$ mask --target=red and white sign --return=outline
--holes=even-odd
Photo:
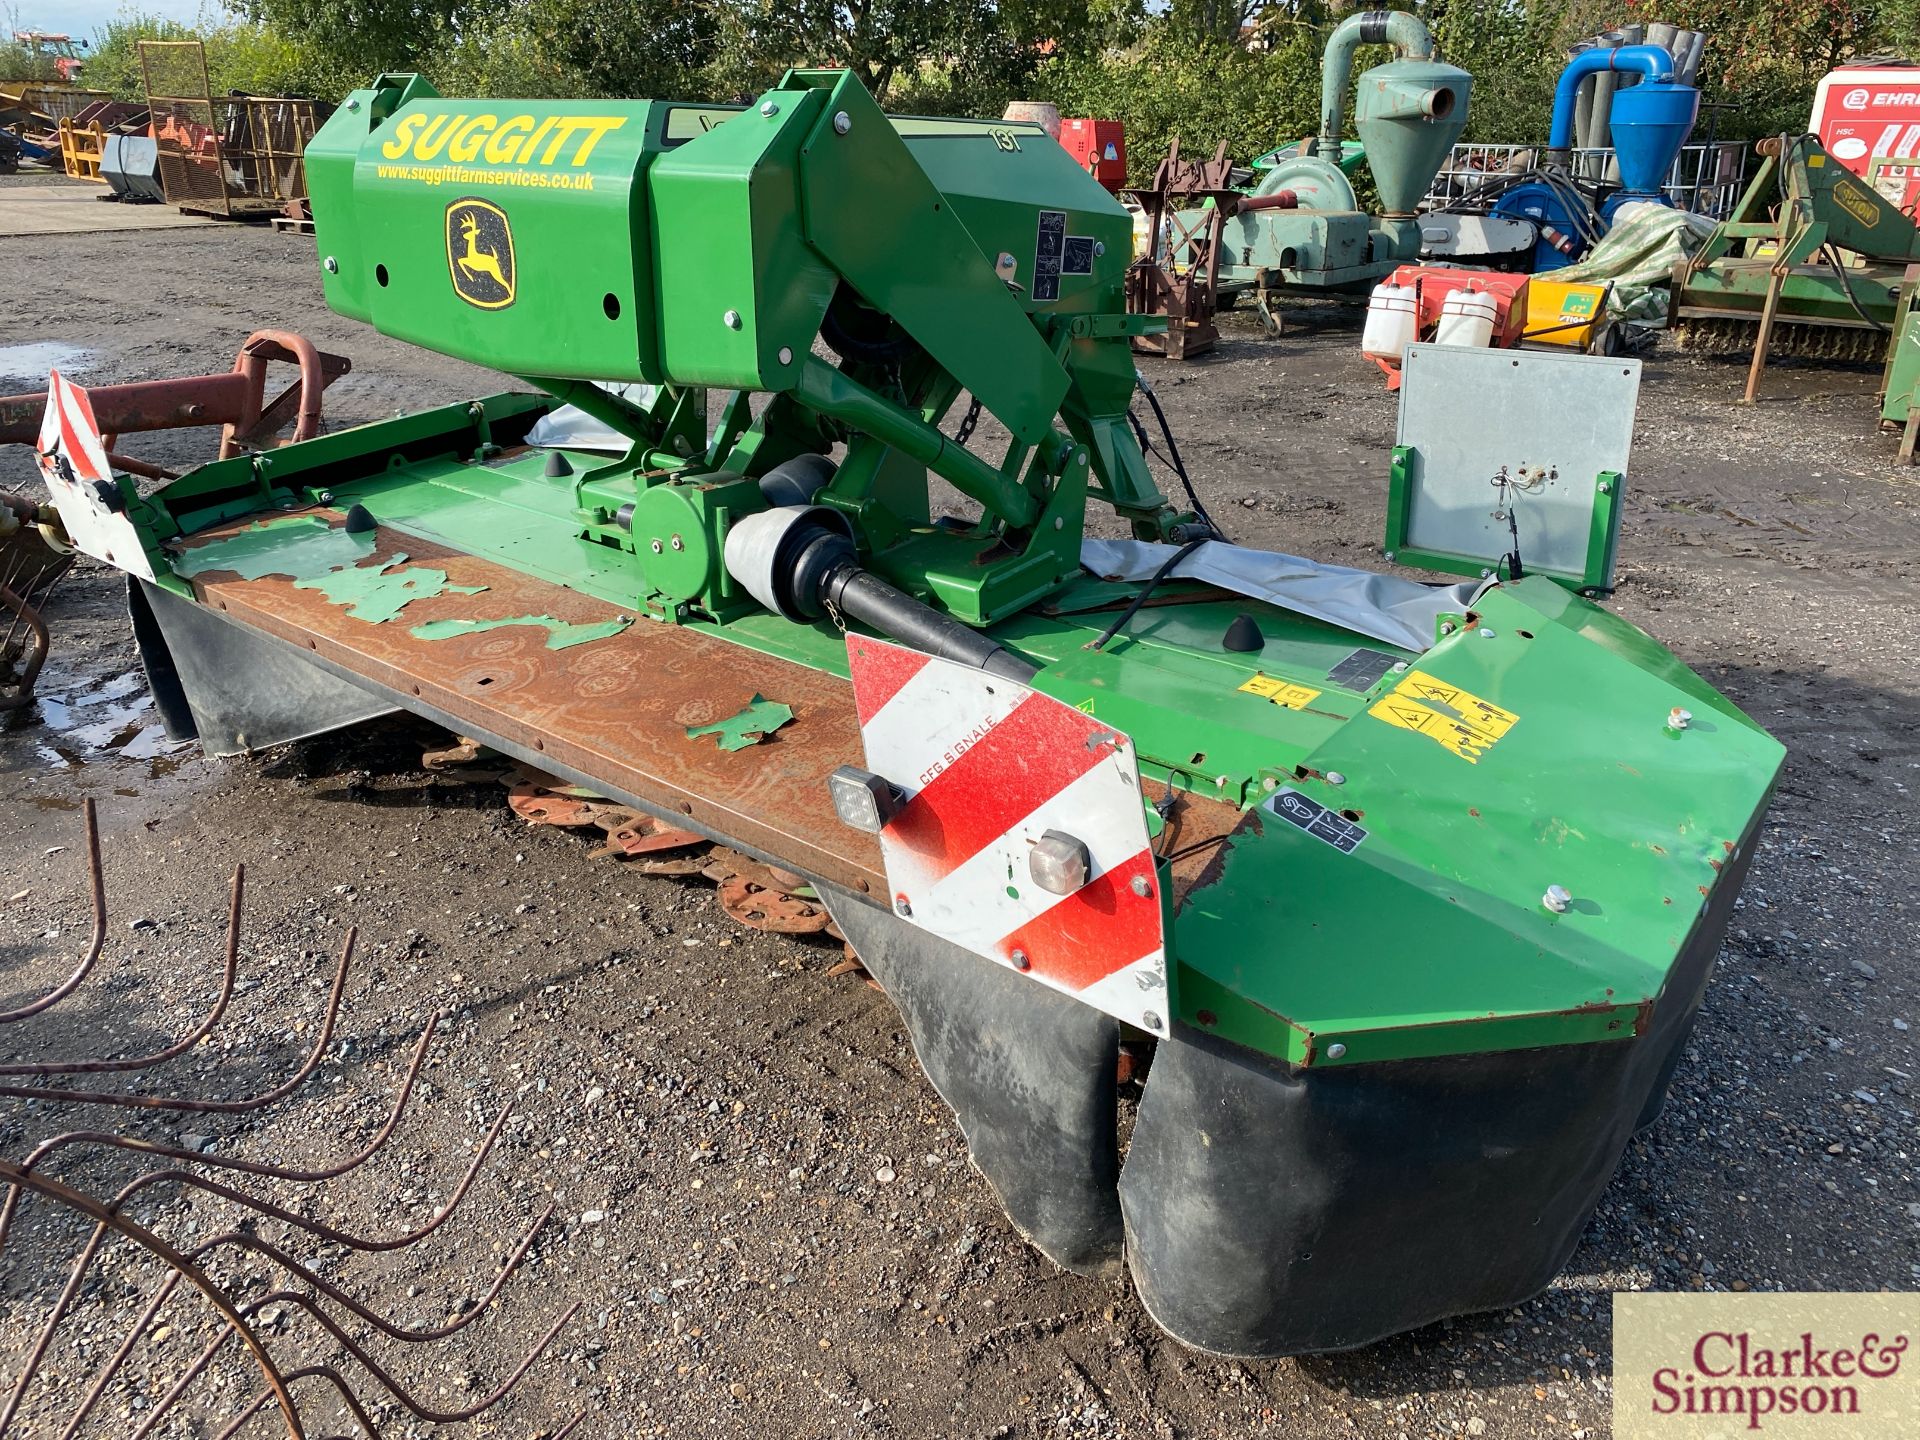
[[[1874,159],[1896,162],[1881,167],[1878,178],[1881,193],[1897,206],[1911,214],[1920,191],[1920,67],[1890,64],[1843,67],[1828,74],[1817,87],[1809,129],[1836,160],[1862,179],[1869,179]]]
[[[902,791],[906,801],[879,836],[895,911],[918,926],[1154,1034],[1168,1034],[1169,1003],[1160,890],[1133,748],[1128,737],[1067,704],[1018,683],[883,641],[850,635],[846,643],[868,768]],[[1029,872],[1030,848],[1053,829],[1083,842],[1091,857],[1088,882],[1072,895],[1056,895],[1034,883]]]
[[[39,467],[68,538],[78,550],[151,582],[155,576],[140,537],[128,518],[108,503],[120,495],[87,392],[63,378],[56,369],[50,373],[48,401],[36,447]]]

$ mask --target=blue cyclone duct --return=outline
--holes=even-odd
[[[1665,180],[1698,115],[1699,92],[1691,86],[1674,83],[1649,82],[1617,91],[1612,104],[1611,129],[1624,193],[1639,198],[1660,198]]]
[[[1493,208],[1496,216],[1533,221],[1540,229],[1531,267],[1536,273],[1556,269],[1578,260],[1604,232],[1605,224],[1621,206],[1636,201],[1667,202],[1661,187],[1698,114],[1698,89],[1674,82],[1675,63],[1669,51],[1656,45],[1628,45],[1580,51],[1562,71],[1556,87],[1546,168],[1539,176],[1507,191]],[[1602,204],[1598,218],[1570,180],[1570,164],[1575,112],[1580,84],[1587,75],[1624,71],[1642,76],[1642,83],[1613,91],[1609,122],[1623,186]]]
[[[1699,97],[1697,89],[1674,82],[1675,63],[1669,51],[1656,45],[1629,45],[1616,48],[1597,48],[1577,53],[1561,73],[1556,88],[1549,141],[1548,163],[1565,171],[1569,160],[1579,83],[1588,75],[1616,70],[1639,74],[1644,82],[1614,91],[1609,124],[1622,180],[1622,194],[1609,202],[1609,210],[1625,199],[1661,199],[1664,181],[1697,116]]]

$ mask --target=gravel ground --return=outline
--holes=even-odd
[[[100,974],[48,1017],[8,1028],[8,1059],[147,1051],[196,1024],[216,995],[227,876],[244,861],[250,897],[239,992],[218,1035],[139,1089],[234,1096],[268,1089],[300,1064],[345,928],[361,927],[336,1042],[311,1083],[258,1115],[152,1118],[1,1102],[0,1152],[71,1126],[119,1127],[186,1148],[312,1168],[368,1142],[426,1018],[442,1016],[421,1086],[389,1146],[340,1182],[263,1187],[305,1214],[378,1236],[419,1224],[446,1200],[486,1127],[512,1106],[503,1140],[453,1219],[415,1249],[330,1264],[326,1273],[384,1315],[434,1325],[484,1296],[501,1259],[548,1203],[555,1215],[493,1311],[447,1342],[379,1349],[432,1406],[472,1404],[570,1303],[582,1307],[483,1432],[539,1435],[584,1409],[582,1435],[1599,1436],[1610,1431],[1610,1292],[1622,1289],[1910,1289],[1920,1277],[1913,1143],[1917,813],[1920,488],[1874,429],[1871,373],[1777,366],[1758,406],[1737,406],[1740,367],[1660,352],[1645,370],[1616,607],[1728,692],[1790,746],[1784,785],[1664,1120],[1630,1151],[1565,1275],[1526,1306],[1440,1325],[1352,1354],[1253,1365],[1200,1357],[1161,1336],[1125,1290],[1059,1273],[1016,1238],[971,1170],[952,1120],[920,1075],[891,1005],[853,976],[826,977],[839,947],[738,931],[711,904],[707,887],[615,870],[574,834],[520,825],[498,790],[421,770],[437,731],[397,721],[231,763],[166,746],[158,735],[110,577],[87,566],[54,602],[55,650],[37,707],[0,728],[0,1001],[15,1003],[70,967],[88,924],[78,803],[99,803],[113,916]],[[327,401],[335,422],[360,421],[500,386],[498,376],[388,341],[324,311],[310,239],[228,229],[0,241],[0,270],[34,278],[0,319],[0,391],[40,388],[49,357],[92,384],[222,368],[252,328],[294,327],[356,363]],[[1349,563],[1377,562],[1395,409],[1344,318],[1312,310],[1275,343],[1230,316],[1228,341],[1201,363],[1151,369],[1207,504],[1237,539]],[[0,1274],[0,1374],[15,1371],[80,1232],[34,1202]],[[110,1348],[138,1262],[112,1248],[55,1349],[28,1412],[50,1414]],[[140,1216],[180,1243],[233,1221],[228,1206],[166,1190]],[[172,1332],[133,1369],[179,1368],[205,1315],[182,1302]],[[327,1339],[291,1308],[270,1333],[279,1354],[321,1357]],[[163,464],[204,456],[209,435],[184,432],[127,446]],[[134,1171],[92,1154],[51,1172],[108,1191]],[[153,1381],[108,1396],[107,1415],[136,1414],[165,1388]],[[0,451],[0,488],[28,485],[27,453]],[[232,1414],[235,1378],[200,1398]],[[395,1414],[392,1434],[434,1429]]]

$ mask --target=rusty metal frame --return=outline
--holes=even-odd
[[[0,715],[27,706],[49,649],[49,637],[42,611],[51,592],[71,570],[74,556],[49,548],[32,528],[41,513],[38,503],[28,496],[0,492],[0,519],[20,527],[0,542],[0,622],[6,627],[0,631]]]
[[[545,615],[573,624],[599,624],[623,613],[611,603],[384,525],[374,530],[368,565],[404,550],[410,561],[444,571],[453,585],[485,587],[477,599],[451,591],[410,601],[403,620],[377,625],[354,619],[320,592],[273,574],[253,581],[210,569],[187,582],[205,610],[251,634],[287,644],[318,668],[516,760],[784,869],[864,895],[886,895],[884,867],[874,838],[841,824],[832,806],[826,776],[861,747],[851,685],[839,675],[735,644],[688,626],[638,623],[591,644],[550,651],[539,627],[512,627],[455,639],[427,640],[411,633],[420,622],[473,617],[477,605],[496,615]],[[688,723],[725,714],[757,692],[791,706],[795,719],[762,743],[731,752],[687,740]],[[1194,796],[1181,797],[1181,836],[1226,833],[1238,809]],[[260,518],[254,515],[209,528],[185,542],[188,548],[216,542]],[[164,630],[168,607],[191,604],[154,586],[144,586]],[[1208,857],[1196,853],[1191,870],[1176,871],[1176,894],[1194,882]],[[339,523],[338,509],[306,511]]]
[[[166,202],[182,210],[233,219],[232,196],[225,177],[219,121],[212,98],[203,42],[197,40],[137,42],[143,86],[151,119],[151,134],[156,143],[160,178]],[[169,69],[184,62],[190,79],[197,74],[198,83],[190,89],[166,84]]]
[[[1219,336],[1214,320],[1218,307],[1217,280],[1224,222],[1240,197],[1229,185],[1232,166],[1224,139],[1211,160],[1193,161],[1182,157],[1177,136],[1148,187],[1126,190],[1144,209],[1149,227],[1149,252],[1130,265],[1126,278],[1127,309],[1131,313],[1167,316],[1170,325],[1164,333],[1135,337],[1134,351],[1174,359],[1192,359],[1212,348]]]
[[[152,120],[151,131],[159,153],[159,173],[166,202],[183,210],[225,218],[258,218],[306,196],[304,150],[318,126],[316,103],[304,98],[253,96],[213,97],[201,40],[138,42],[143,83]]]
[[[320,432],[325,388],[352,369],[348,358],[320,350],[294,332],[268,329],[255,332],[240,347],[231,372],[88,388],[87,393],[109,450],[118,436],[131,433],[217,424],[224,425],[219,455],[224,459],[253,448],[291,423],[294,428],[287,444],[314,438]],[[0,398],[0,444],[36,442],[47,401],[46,392]],[[271,361],[297,365],[300,377],[268,402],[265,378]],[[141,468],[114,455],[115,465],[149,474],[152,467]]]
[[[307,199],[303,151],[318,127],[315,103],[305,99],[250,96],[215,102],[217,107],[228,111],[222,133],[222,154],[239,172],[244,193],[279,210],[291,201]]]

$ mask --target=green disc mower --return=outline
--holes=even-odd
[[[347,98],[306,151],[326,301],[384,334],[517,376],[518,388],[204,465],[143,496],[87,436],[85,391],[60,385],[44,467],[70,536],[129,571],[133,625],[162,715],[213,753],[243,753],[399,709],[805,879],[893,1001],[1011,1222],[1058,1264],[1089,1275],[1129,1271],[1150,1313],[1184,1343],[1221,1353],[1271,1356],[1354,1346],[1452,1314],[1512,1305],[1546,1286],[1571,1253],[1631,1135],[1653,1122],[1691,1028],[1783,757],[1781,747],[1653,639],[1546,577],[1432,586],[1232,546],[1191,493],[1170,502],[1142,451],[1146,424],[1178,455],[1130,359],[1130,339],[1163,322],[1124,313],[1129,217],[1036,126],[887,117],[846,72],[796,70],[752,105],[447,100],[414,75],[387,75]],[[1117,1057],[1151,1050],[1129,1143],[1119,1142]],[[1127,539],[1088,539],[1088,507],[1116,513]],[[1005,428],[993,454],[972,436],[980,411]]]

